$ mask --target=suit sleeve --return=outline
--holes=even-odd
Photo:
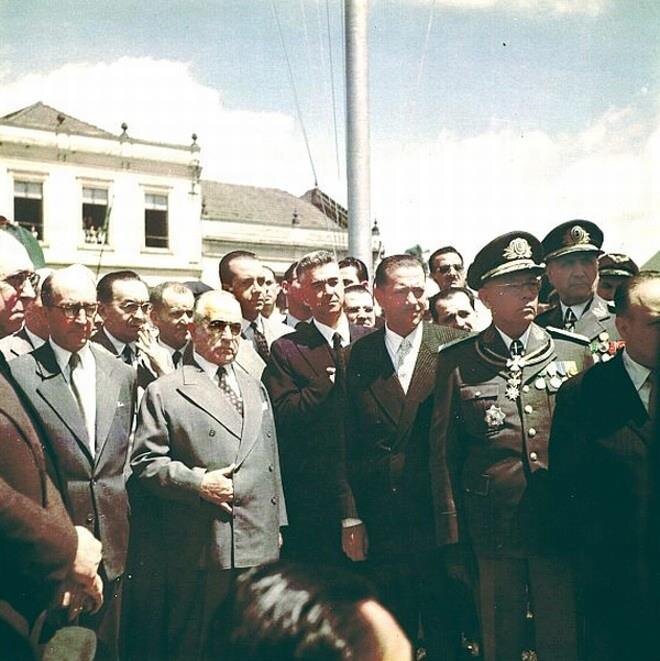
[[[140,405],[131,465],[136,476],[144,483],[145,487],[157,496],[171,500],[193,503],[199,503],[202,479],[205,472],[204,467],[190,467],[171,458],[170,431],[159,382],[155,381],[146,389]]]
[[[270,360],[263,374],[263,381],[270,395],[276,418],[278,427],[295,429],[314,422],[321,411],[323,405],[332,392],[334,385],[326,375],[309,379],[304,383],[301,382],[302,376],[295,376],[286,351],[290,344],[286,337],[272,344]]]
[[[75,529],[52,482],[46,477],[46,489],[47,505],[44,507],[17,491],[0,477],[0,544],[4,550],[3,563],[9,559],[36,581],[57,584],[64,579],[72,567],[78,544]]]

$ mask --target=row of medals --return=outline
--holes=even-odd
[[[522,368],[526,365],[524,357],[520,356],[516,356],[507,360],[506,366],[509,370],[505,395],[509,400],[516,400],[520,395],[520,386],[522,378]],[[545,374],[549,380],[549,385],[554,389],[558,389],[567,377],[563,378],[558,373],[556,364],[552,362],[545,367]],[[534,380],[534,387],[539,390],[546,389],[546,382],[544,376],[540,375]]]

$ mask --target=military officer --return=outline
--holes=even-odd
[[[512,232],[494,239],[481,250],[468,270],[468,283],[492,313],[493,323],[479,334],[447,344],[440,350],[433,417],[430,433],[430,462],[438,544],[453,546],[454,573],[464,574],[456,558],[474,557],[478,570],[478,594],[485,661],[519,659],[526,644],[525,616],[530,606],[534,614],[536,647],[540,660],[570,661],[576,658],[576,633],[573,583],[568,562],[545,544],[550,509],[546,501],[547,444],[556,391],[565,380],[593,363],[585,339],[562,330],[541,328],[533,322],[537,309],[542,263],[542,244],[527,232]]]
[[[564,329],[588,337],[595,362],[609,360],[621,346],[619,334],[614,323],[615,317],[613,309],[596,292],[598,269],[598,258],[602,253],[603,233],[596,224],[585,220],[572,220],[561,224],[549,232],[542,242],[547,277],[559,296],[559,304],[537,316],[536,323],[543,327],[551,326]]]

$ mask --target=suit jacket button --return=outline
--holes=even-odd
[[[269,472],[273,472],[274,471],[274,467],[273,465],[269,465],[268,468]]]
[[[530,389],[528,385],[524,385],[522,388],[523,392],[528,393]]]
[[[533,412],[533,407],[530,405],[526,405],[524,408],[525,413],[530,414]]]
[[[277,503],[277,498],[273,496],[272,498],[271,496],[271,503],[274,505],[278,504]]]
[[[89,523],[93,523],[94,521],[94,515],[90,513],[86,517],[86,522]]]
[[[528,435],[529,437],[533,437],[536,436],[537,432],[535,429],[536,428],[529,428],[528,431]]]
[[[216,433],[214,429],[210,429],[212,430],[209,430],[209,436],[211,437],[215,436]]]
[[[272,433],[269,431],[267,431],[266,434],[267,438],[271,438],[272,437]]]
[[[531,451],[533,452],[530,452],[529,457],[531,461],[535,462],[538,460],[538,456],[536,452],[535,451]]]

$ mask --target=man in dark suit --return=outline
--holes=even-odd
[[[132,461],[135,476],[162,502],[162,561],[165,567],[165,594],[162,624],[165,640],[161,658],[199,659],[211,616],[224,599],[237,571],[279,558],[279,530],[286,522],[273,415],[265,387],[233,362],[241,339],[241,313],[239,303],[227,292],[210,291],[198,298],[191,330],[192,342],[185,353],[182,368],[149,384],[141,403]]]
[[[352,561],[366,560],[367,572],[381,588],[384,602],[398,618],[411,640],[416,640],[421,613],[428,659],[456,659],[459,647],[459,630],[455,623],[456,601],[450,593],[448,577],[442,571],[443,563],[436,549],[429,469],[428,440],[439,346],[466,335],[463,331],[421,323],[426,310],[425,275],[421,262],[411,255],[393,255],[385,258],[378,266],[375,276],[375,296],[385,315],[385,327],[358,340],[352,348],[346,376],[347,413],[346,420],[347,468],[356,508],[353,517],[363,523],[344,528],[344,545]]]
[[[274,341],[283,335],[293,331],[290,327],[274,318],[267,318],[262,316],[261,311],[264,305],[265,283],[265,276],[262,264],[258,260],[255,254],[248,251],[238,250],[224,255],[219,264],[219,276],[223,289],[233,294],[241,306],[242,318],[242,337],[250,342],[264,362],[268,362],[270,355],[270,347]]]
[[[62,604],[65,595],[74,616],[79,613],[86,596],[92,599],[91,609],[101,602],[100,580],[96,572],[101,558],[101,544],[84,528],[74,528],[55,486],[47,474],[41,439],[24,405],[24,395],[16,387],[4,358],[0,354],[0,558],[0,657],[19,659],[22,651],[29,655],[28,633],[40,613],[51,605]],[[17,330],[23,321],[24,305],[34,298],[32,265],[24,248],[10,235],[0,231],[0,337]]]
[[[129,437],[132,425],[135,377],[131,369],[89,342],[97,307],[94,283],[80,267],[73,266],[57,272],[47,278],[42,287],[42,298],[50,332],[49,341],[31,353],[16,358],[10,365],[13,375],[32,405],[47,435],[47,443],[62,481],[65,503],[75,524],[84,526],[100,538],[103,545],[103,559],[101,570],[104,581],[105,605],[98,614],[81,617],[81,623],[97,631],[98,641],[97,659],[118,659],[119,630],[122,584],[128,541],[128,501],[125,486],[125,470],[128,459]]]
[[[286,324],[295,329],[300,322],[310,320],[310,309],[304,301],[301,287],[296,274],[298,262],[294,260],[285,271],[281,284],[282,291],[286,297],[287,311],[285,319]]]
[[[538,315],[536,323],[544,328],[550,326],[567,330],[584,336],[589,339],[594,361],[608,360],[614,352],[620,336],[614,322],[614,312],[596,292],[596,285],[598,273],[598,256],[602,253],[603,233],[596,224],[585,220],[573,220],[561,224],[550,231],[542,241],[547,278],[559,296],[559,304]]]
[[[371,329],[350,325],[343,311],[343,287],[337,262],[330,252],[318,251],[304,256],[298,264],[297,277],[301,285],[304,299],[312,314],[312,321],[298,326],[295,332],[281,338],[273,344],[270,362],[264,371],[263,380],[271,396],[278,429],[285,493],[287,498],[289,521],[283,552],[288,559],[315,562],[338,562],[342,561],[341,532],[342,520],[350,517],[353,510],[352,499],[346,478],[343,439],[343,420],[345,408],[343,381],[344,347]]]
[[[660,362],[660,271],[646,271],[633,276],[620,286],[615,296],[617,327],[627,346],[610,361],[597,365],[569,382],[559,390],[550,442],[550,474],[557,510],[564,513],[558,539],[575,549],[587,632],[586,648],[587,658],[594,661],[617,661],[623,659],[657,659],[660,655],[657,638],[657,620],[660,609],[660,484],[660,450],[658,446],[657,381]]]
[[[585,339],[561,330],[549,332],[532,323],[536,313],[542,268],[541,243],[527,232],[514,232],[495,238],[478,253],[468,271],[468,284],[492,312],[493,324],[478,335],[447,345],[440,351],[431,433],[431,475],[438,543],[455,546],[455,552],[475,554],[478,567],[479,587],[478,597],[485,661],[519,659],[526,646],[526,612],[531,605],[534,615],[535,644],[540,660],[569,661],[577,657],[573,582],[568,560],[548,547],[546,536],[552,505],[548,500],[545,476],[548,465],[547,447],[555,393],[563,381],[592,363]],[[453,565],[452,550],[445,550],[446,556]]]

